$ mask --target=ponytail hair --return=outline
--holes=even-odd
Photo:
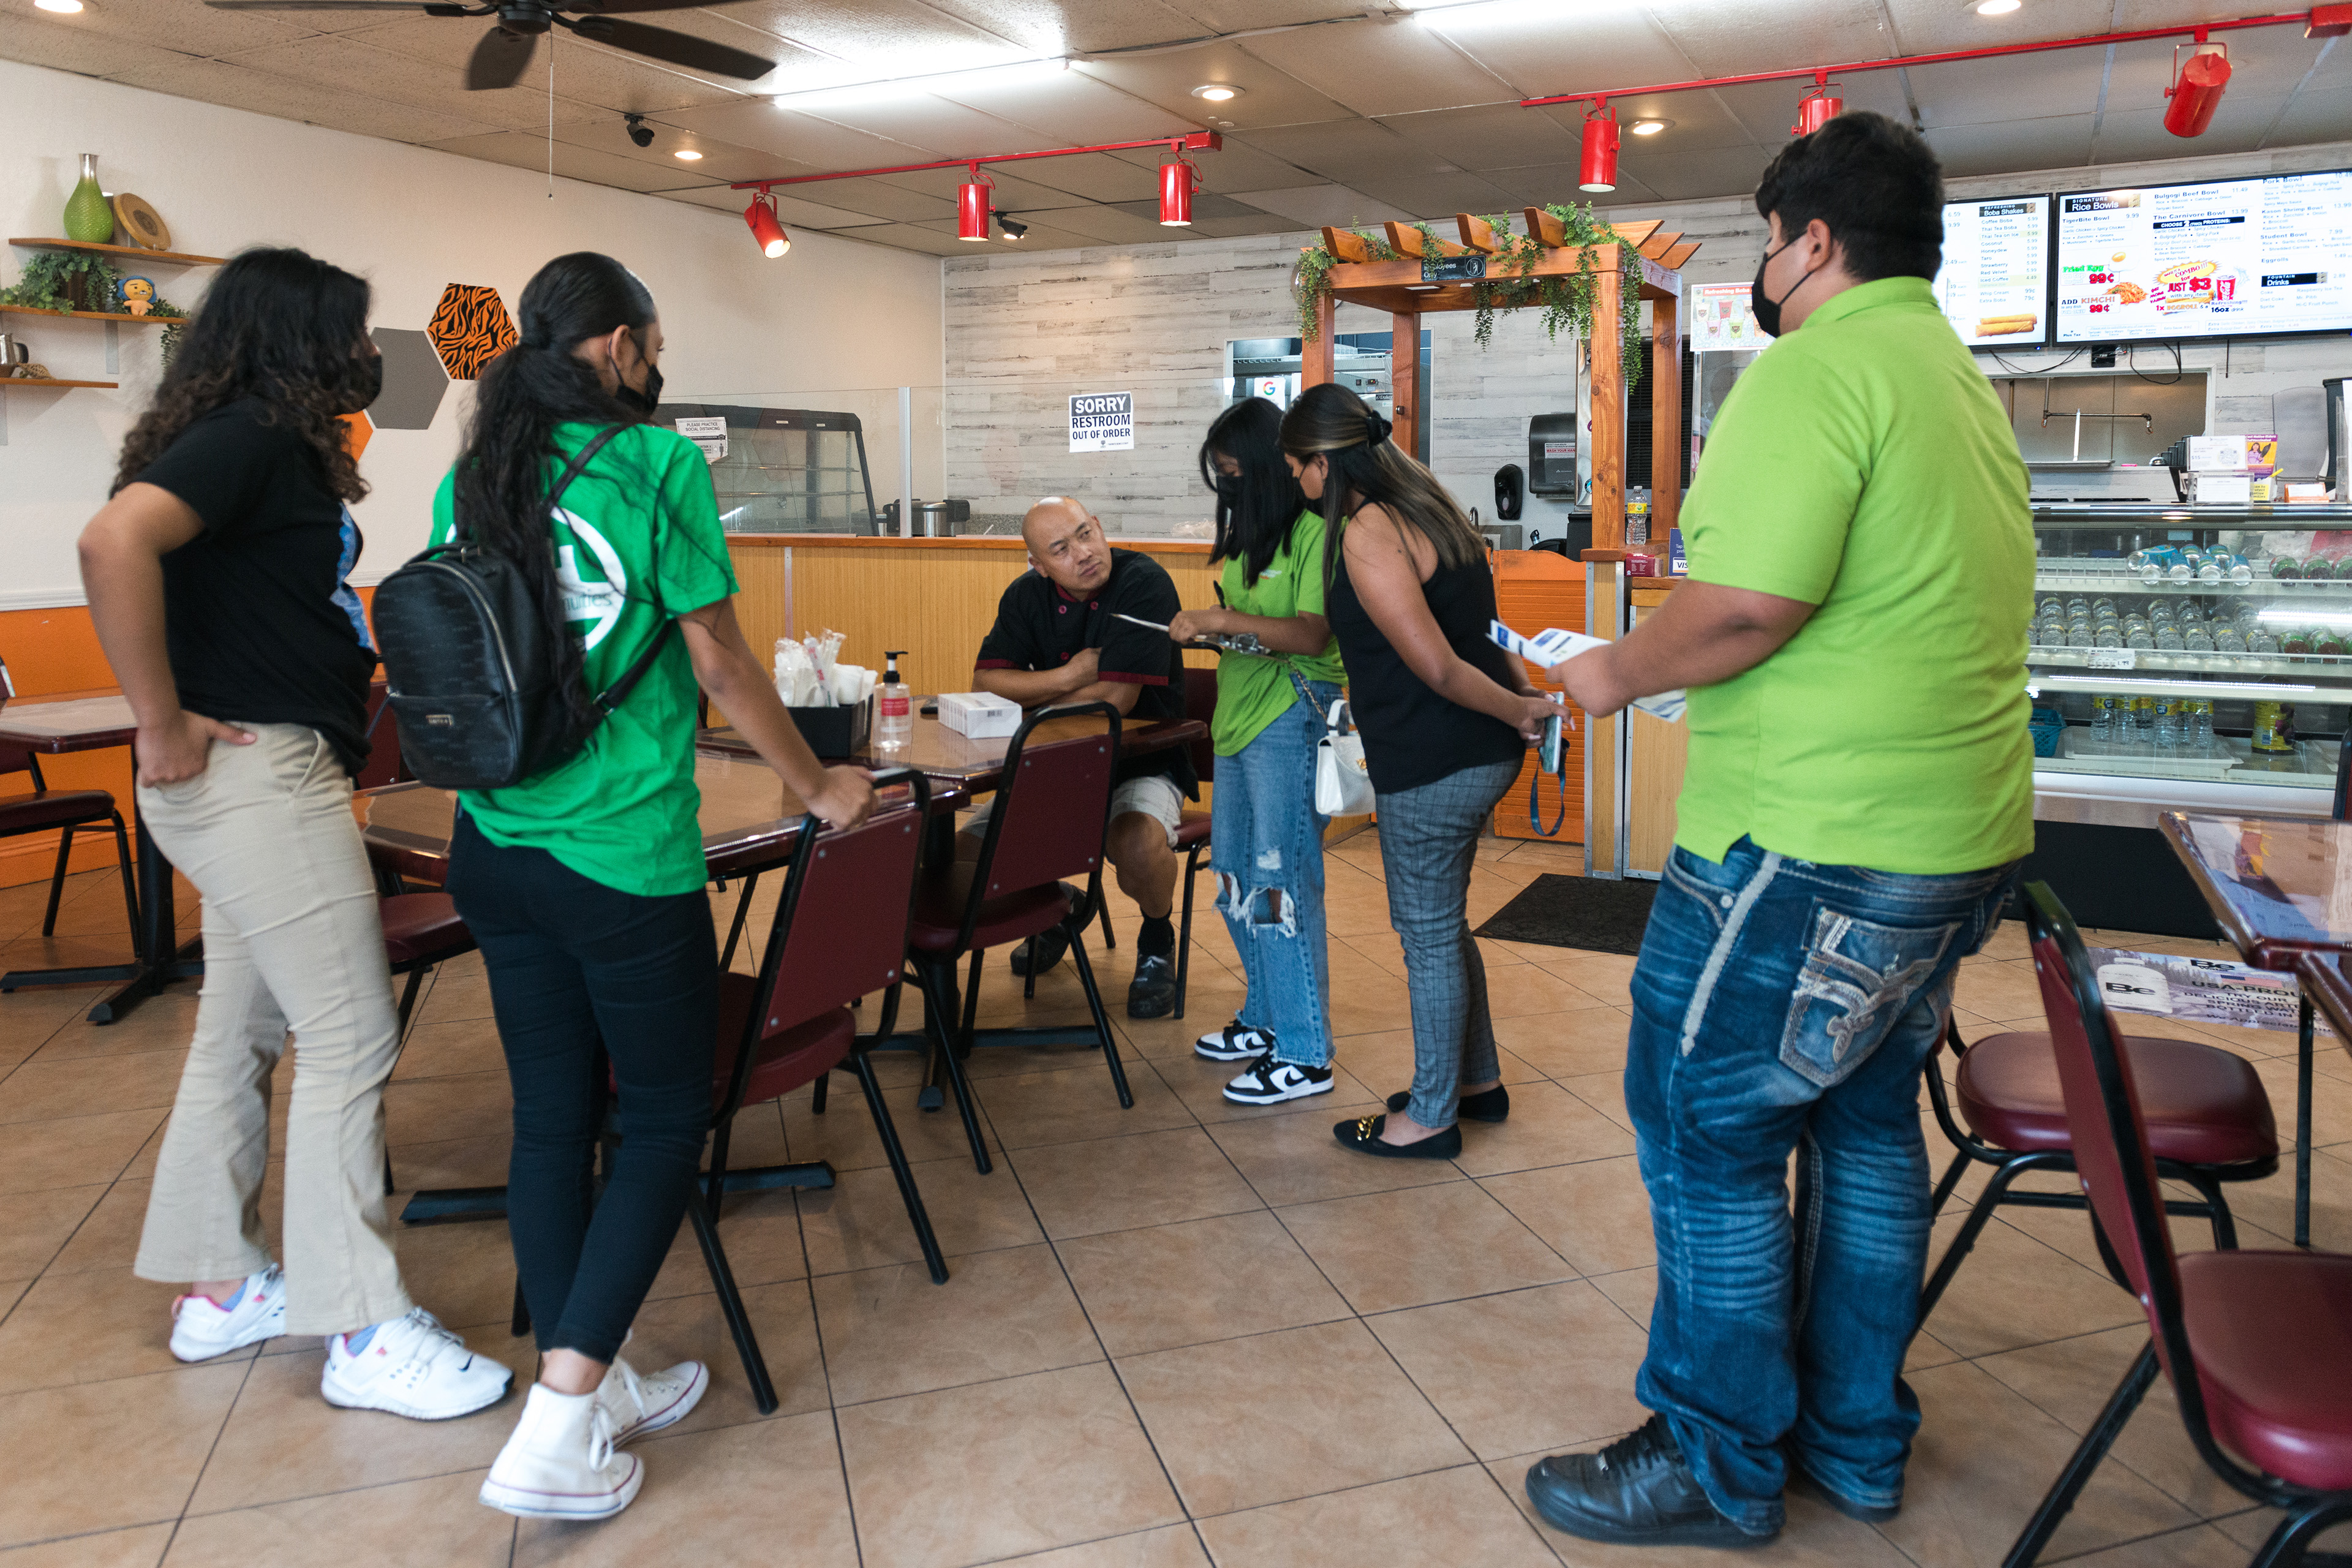
[[[1353,392],[1333,382],[1306,389],[1281,421],[1280,440],[1284,452],[1303,461],[1319,455],[1328,461],[1321,507],[1328,523],[1325,574],[1328,585],[1342,547],[1346,521],[1366,505],[1378,504],[1403,529],[1412,530],[1430,543],[1441,566],[1459,568],[1483,561],[1486,541],[1430,469],[1390,441],[1391,425]]]
[[[1244,562],[1244,584],[1252,587],[1289,540],[1298,518],[1308,504],[1285,461],[1280,438],[1282,411],[1268,399],[1252,397],[1227,408],[1211,424],[1198,458],[1203,481],[1218,494],[1212,564],[1232,558]],[[1220,485],[1216,458],[1230,458],[1241,470],[1232,492]]]
[[[520,340],[483,369],[456,467],[453,491],[455,531],[509,559],[523,572],[551,630],[559,688],[583,724],[592,721],[593,705],[581,678],[582,647],[568,632],[557,581],[547,504],[550,459],[562,457],[554,438],[558,426],[573,422],[603,426],[640,422],[642,416],[604,390],[593,368],[572,353],[581,342],[624,327],[641,333],[656,321],[655,304],[641,279],[608,255],[583,251],[563,255],[544,265],[527,285],[519,302]]]

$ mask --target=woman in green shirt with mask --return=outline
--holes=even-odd
[[[1212,425],[1200,455],[1202,476],[1219,496],[1213,560],[1222,562],[1221,608],[1183,611],[1169,630],[1180,644],[1205,635],[1255,634],[1269,652],[1222,656],[1212,740],[1218,763],[1213,794],[1212,866],[1219,883],[1219,903],[1245,967],[1249,989],[1238,1017],[1196,1043],[1196,1054],[1212,1060],[1252,1060],[1223,1092],[1230,1101],[1261,1105],[1330,1092],[1332,1085],[1322,836],[1326,819],[1313,809],[1316,748],[1345,675],[1323,611],[1325,522],[1307,503],[1282,457],[1279,408],[1255,397],[1231,407]]]

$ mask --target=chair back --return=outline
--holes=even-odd
[[[1204,783],[1213,781],[1214,767],[1213,720],[1218,698],[1218,670],[1188,668],[1183,675],[1186,720],[1201,722],[1205,728],[1202,737],[1188,744],[1196,776]]]
[[[21,773],[32,773],[34,788],[37,791],[45,787],[35,754],[28,747],[0,742],[0,776]],[[0,699],[10,699],[16,695],[12,678],[8,672],[4,659],[0,659]]]
[[[1120,715],[1110,703],[1100,701],[1056,710],[1042,710],[1026,720],[1010,745],[974,878],[976,899],[992,899],[1069,878],[1099,877],[1120,736]],[[1107,726],[1102,732],[1031,745],[1030,734],[1041,723],[1051,720],[1099,716]]]

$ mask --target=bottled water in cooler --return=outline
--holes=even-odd
[[[2213,718],[2212,703],[2209,700],[2200,700],[2194,703],[2192,744],[2200,753],[2210,752],[2214,741],[2212,725]]]
[[[2176,710],[2182,705],[2168,699],[2158,702],[2155,714],[2153,742],[2159,753],[2176,752],[2180,741],[2179,713]]]

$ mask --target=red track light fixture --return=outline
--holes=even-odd
[[[1814,86],[1800,100],[1797,121],[1790,130],[1793,136],[1809,135],[1843,111],[1843,97],[1832,96],[1831,88],[1841,85],[1828,82],[1826,70],[1814,73]]]
[[[1199,184],[1199,169],[1180,155],[1176,160],[1160,164],[1160,186],[1159,206],[1159,223],[1165,226],[1188,226],[1192,223],[1192,200]]]
[[[792,243],[778,216],[772,194],[763,192],[755,195],[744,213],[744,216],[764,257],[772,259],[782,257],[789,251]]]
[[[2176,45],[2174,82],[2165,91],[2170,100],[2162,118],[2165,130],[2180,138],[2194,138],[2208,130],[2231,74],[2225,44],[2209,43],[2207,34],[2200,28],[2186,65],[2179,63],[2180,46]]]
[[[1582,121],[1580,190],[1588,193],[1611,193],[1616,188],[1619,145],[1619,127],[1613,110],[1607,109],[1606,100],[1595,99]]]
[[[969,165],[971,180],[960,184],[958,199],[958,237],[961,240],[985,242],[992,238],[992,187],[978,163]]]

